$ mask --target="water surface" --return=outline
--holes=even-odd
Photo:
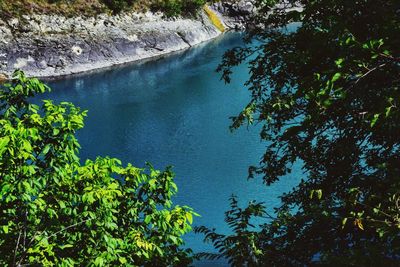
[[[237,195],[243,203],[255,199],[265,201],[270,208],[279,204],[278,195],[291,188],[296,179],[289,177],[282,182],[268,188],[262,184],[261,179],[247,180],[248,166],[257,163],[264,151],[265,145],[260,140],[258,127],[242,128],[232,133],[229,129],[230,121],[229,117],[235,115],[248,103],[249,93],[243,85],[248,76],[246,65],[237,68],[231,84],[225,85],[215,71],[225,50],[241,44],[240,34],[225,34],[224,36],[191,49],[155,60],[65,79],[49,83],[54,91],[44,97],[53,99],[57,102],[69,101],[80,107],[89,111],[84,130],[79,131],[78,138],[82,146],[81,155],[82,160],[87,158],[94,159],[97,155],[121,158],[125,164],[129,162],[138,167],[143,167],[146,161],[151,162],[158,170],[170,165],[174,166],[179,193],[174,200],[175,204],[188,205],[194,208],[201,216],[195,220],[195,224],[214,227],[223,232],[227,230],[224,220],[224,213],[229,207],[228,198],[233,194]],[[188,246],[192,247],[196,252],[210,250],[210,246],[202,243],[202,236],[191,234],[186,237]]]

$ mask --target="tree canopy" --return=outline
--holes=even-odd
[[[396,0],[362,0],[358,1],[336,0],[290,1],[261,0],[257,1],[259,13],[249,22],[249,30],[246,36],[247,45],[228,51],[218,69],[227,83],[237,64],[248,64],[250,77],[245,85],[251,93],[251,101],[232,122],[233,129],[245,124],[262,124],[260,135],[266,144],[266,150],[259,164],[249,168],[250,177],[262,176],[267,186],[284,179],[286,174],[290,173],[295,163],[302,166],[297,187],[281,196],[282,205],[276,208],[274,214],[266,214],[267,203],[252,203],[248,208],[240,208],[234,197],[231,210],[227,212],[227,221],[234,231],[232,235],[224,236],[204,227],[197,229],[220,250],[221,254],[205,256],[212,257],[227,257],[233,265],[268,266],[304,266],[317,265],[348,266],[398,266],[400,261],[400,83],[400,2]],[[266,223],[258,227],[252,226],[251,221],[256,217]],[[294,31],[285,30],[294,22],[300,22]]]
[[[121,13],[134,11],[143,13],[149,10],[156,12],[163,12],[168,17],[173,17],[177,16],[190,17],[195,16],[207,2],[206,0],[72,0],[16,0],[10,1],[0,0],[0,18],[6,20],[15,17],[23,19],[22,15],[33,14],[47,14],[49,13],[63,15],[68,17],[85,16],[95,16],[101,13],[110,13],[115,15]]]
[[[171,197],[178,191],[170,167],[163,171],[155,170],[150,164],[145,171],[130,164],[125,166],[117,159],[100,157],[95,160],[88,160],[82,165],[78,155],[80,147],[75,135],[76,131],[83,127],[86,113],[70,103],[55,104],[46,99],[40,106],[31,103],[31,98],[50,89],[36,79],[28,79],[18,70],[10,83],[1,85],[0,96],[0,266],[182,266],[191,263],[191,250],[180,248],[183,244],[182,235],[190,231],[194,213],[189,207],[172,205]]]

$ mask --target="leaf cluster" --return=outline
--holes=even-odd
[[[282,205],[275,210],[275,220],[264,224],[258,234],[258,249],[262,250],[261,265],[286,266],[307,266],[315,264],[325,264],[335,266],[397,266],[400,253],[399,197],[400,185],[400,113],[399,109],[400,91],[400,22],[399,17],[400,3],[396,1],[365,0],[359,1],[333,0],[317,0],[313,1],[257,1],[259,13],[251,20],[246,38],[247,45],[227,52],[219,69],[224,80],[228,83],[236,65],[248,64],[250,77],[246,84],[251,94],[251,101],[233,121],[232,129],[256,123],[262,126],[260,136],[267,146],[259,164],[249,168],[250,177],[262,176],[266,185],[283,182],[296,164],[302,166],[302,173],[296,173],[299,184],[292,190],[281,196]],[[248,257],[238,248],[236,256]]]
[[[161,11],[168,17],[174,17],[182,15],[195,15],[200,9],[202,7],[206,4],[207,0],[157,0],[152,5],[152,9],[157,11]]]
[[[146,170],[137,168],[129,164],[125,166],[117,159],[99,157],[95,160],[88,160],[82,165],[78,155],[80,146],[75,136],[77,130],[83,127],[86,113],[70,103],[55,104],[47,99],[39,106],[31,103],[29,97],[50,90],[47,86],[36,79],[27,79],[22,72],[16,71],[13,81],[2,86],[0,93],[0,266],[21,266],[25,265],[46,266],[180,266],[191,263],[191,251],[182,248],[183,242],[182,236],[191,230],[194,213],[188,206],[173,206],[171,199],[177,190],[170,167],[163,171],[155,170],[150,164]]]
[[[204,226],[196,227],[194,232],[205,235],[204,242],[213,244],[212,245],[217,249],[218,253],[199,253],[197,257],[213,260],[223,258],[227,258],[229,263],[233,266],[260,266],[259,256],[263,253],[258,247],[259,242],[257,229],[253,221],[257,218],[266,218],[270,215],[265,210],[263,203],[250,202],[248,206],[244,209],[239,207],[237,197],[233,195],[230,200],[231,209],[225,213],[225,221],[234,234],[230,235],[217,234],[216,229],[210,229]]]

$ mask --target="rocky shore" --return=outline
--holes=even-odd
[[[201,11],[196,18],[184,18],[166,19],[160,14],[147,13],[143,14],[131,13],[116,15],[101,14],[96,17],[87,18],[83,17],[68,18],[57,15],[25,15],[18,19],[0,20],[0,72],[9,75],[16,69],[22,69],[28,76],[45,77],[54,77],[78,73],[152,57],[191,47],[202,42],[216,37],[222,33],[213,24],[205,12]],[[226,5],[215,4],[211,7],[227,28],[240,28],[242,16],[236,17]],[[248,7],[247,1],[240,1],[244,7]]]

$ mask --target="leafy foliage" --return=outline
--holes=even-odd
[[[215,229],[208,229],[206,226],[196,227],[194,232],[202,234],[205,236],[204,242],[212,243],[219,252],[219,254],[209,253],[199,253],[197,257],[213,259],[227,258],[230,264],[234,266],[258,266],[259,262],[258,258],[263,252],[256,247],[256,242],[258,237],[258,233],[256,228],[251,220],[255,218],[264,218],[268,215],[265,210],[263,203],[250,202],[248,206],[243,209],[238,206],[237,196],[232,196],[230,200],[231,209],[225,213],[225,220],[234,234],[230,236],[226,236],[215,232]]]
[[[152,5],[153,9],[163,11],[167,17],[175,17],[184,14],[188,15],[189,14],[196,14],[196,13],[206,2],[206,0],[158,0]]]
[[[10,1],[4,0],[0,0],[0,17],[3,21],[11,18],[19,18],[21,22],[24,22],[24,15],[29,14],[61,14],[68,17],[75,16],[94,16],[97,14],[107,11],[103,3],[99,0],[73,0],[75,1],[67,0],[16,0]]]
[[[251,101],[233,121],[232,128],[236,128],[245,123],[257,123],[262,125],[261,138],[266,141],[267,147],[259,165],[250,167],[250,178],[261,174],[266,185],[273,184],[291,172],[294,162],[302,165],[303,173],[299,178],[303,178],[296,188],[281,196],[282,205],[276,209],[274,219],[265,223],[254,239],[256,249],[263,252],[257,258],[259,266],[306,266],[318,264],[337,266],[398,266],[400,257],[400,201],[400,113],[399,109],[400,89],[400,23],[399,18],[400,2],[393,0],[368,0],[356,1],[334,0],[296,1],[257,1],[260,12],[251,22],[247,36],[248,45],[227,52],[219,69],[228,83],[234,66],[246,62],[250,70],[250,78],[246,84],[252,95]],[[242,261],[250,262],[249,254],[243,253],[242,245],[238,241],[233,254],[231,245],[223,243],[222,254],[237,262],[237,257],[243,257]],[[301,21],[295,31],[284,30],[293,21]],[[242,235],[235,234],[228,237],[218,237],[213,240],[228,240]]]
[[[186,16],[195,15],[206,2],[206,0],[148,0],[144,1],[136,0],[101,0],[107,7],[115,13],[119,13],[130,8],[135,4],[138,6],[144,6],[153,9],[153,11],[160,11],[164,13],[168,17]]]
[[[12,1],[0,0],[0,16],[3,20],[8,19],[13,17],[17,17],[23,21],[25,14],[50,14],[48,13],[61,14],[68,17],[79,16],[95,16],[101,13],[112,13],[117,14],[126,11],[147,12],[150,8],[154,11],[162,11],[168,16],[190,16],[195,15],[206,2],[205,0],[72,0],[14,0]]]
[[[11,82],[2,86],[0,96],[0,266],[21,266],[25,265],[46,266],[175,266],[187,265],[191,262],[190,250],[182,249],[182,235],[190,231],[194,213],[190,208],[172,205],[171,198],[177,191],[171,170],[157,171],[150,166],[147,171],[129,165],[123,167],[119,159],[101,158],[81,164],[78,155],[80,146],[75,136],[76,131],[84,126],[83,120],[87,111],[82,111],[69,103],[54,104],[46,99],[40,107],[29,102],[29,98],[50,89],[36,79],[27,79],[23,73],[18,71]]]
[[[102,0],[103,3],[110,9],[115,13],[118,13],[128,8],[129,7],[133,5],[134,0]]]

